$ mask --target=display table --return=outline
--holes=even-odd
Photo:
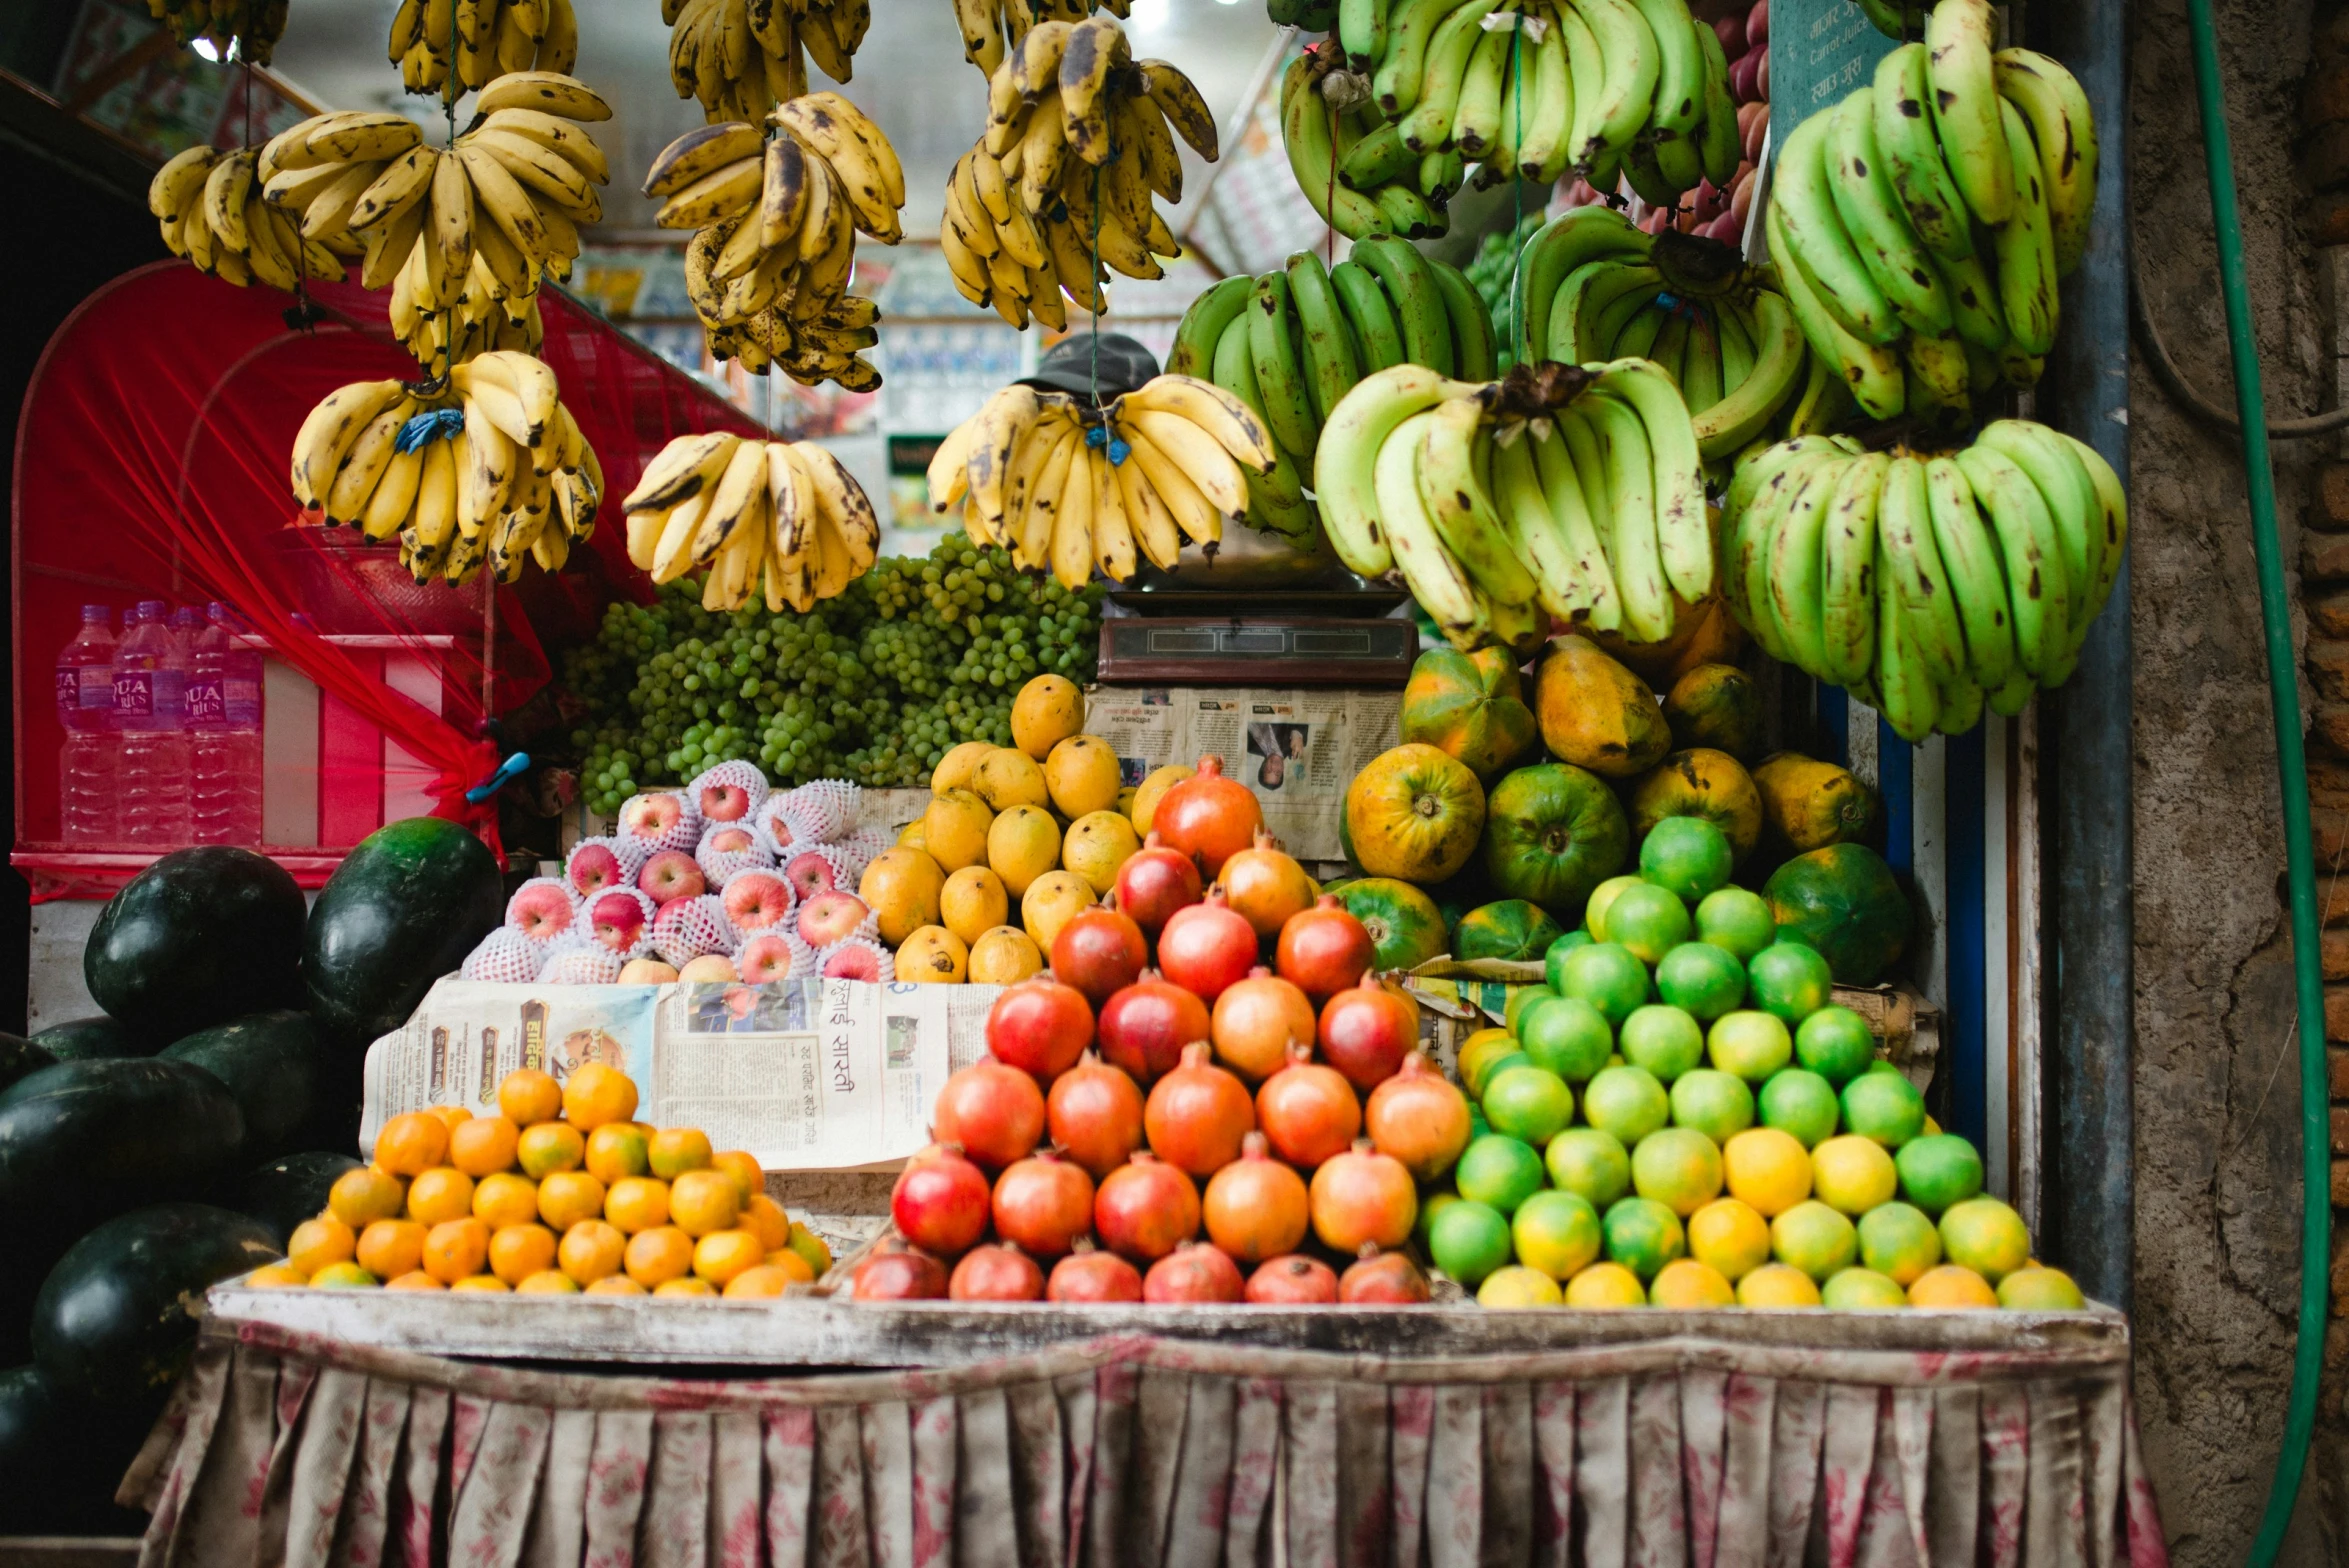
[[[2128,1326],[2117,1314],[1486,1312],[1479,1309],[1063,1308],[435,1296],[218,1290],[195,1362],[123,1485],[122,1499],[152,1512],[141,1567],[409,1563],[491,1565],[1099,1565],[1267,1563],[1463,1568],[1502,1563],[2088,1565],[2167,1562],[2130,1403]],[[884,1364],[893,1368],[759,1377],[778,1368]]]

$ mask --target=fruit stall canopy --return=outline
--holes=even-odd
[[[76,633],[81,604],[103,602],[119,613],[141,599],[228,604],[349,726],[363,726],[418,760],[421,795],[434,814],[467,821],[495,841],[494,807],[468,805],[463,793],[497,769],[501,750],[481,729],[485,710],[508,716],[548,684],[554,650],[589,638],[606,601],[651,593],[627,561],[619,505],[649,456],[678,433],[718,428],[757,433],[741,413],[550,287],[540,294],[548,363],[609,484],[592,542],[556,577],[530,567],[519,585],[495,587],[494,615],[485,616],[486,571],[470,590],[415,585],[397,565],[393,543],[363,546],[354,530],[297,527],[287,457],[304,416],[333,389],[356,380],[416,376],[417,365],[389,338],[383,301],[352,285],[313,286],[307,320],[279,291],[235,287],[174,261],[130,271],[99,289],[58,329],[34,372],[19,424],[12,509],[16,672],[17,860],[43,896],[98,892],[138,863],[136,857],[72,853],[61,842],[57,763],[62,739],[49,682],[52,657]],[[376,751],[319,749],[318,797],[384,799]],[[387,659],[400,655],[439,679],[438,711],[387,681]],[[323,817],[314,855],[319,876],[356,836]]]

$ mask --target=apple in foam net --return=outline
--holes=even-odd
[[[636,946],[645,936],[648,918],[643,897],[630,888],[602,892],[588,906],[591,932],[594,942],[615,952],[625,952]]]
[[[751,806],[749,793],[739,783],[711,782],[703,786],[699,793],[698,806],[704,819],[710,821],[738,821],[747,816]]]
[[[816,895],[833,891],[836,887],[834,868],[827,858],[814,852],[805,852],[791,859],[784,868],[784,875],[797,891],[802,900],[812,899]]]
[[[754,835],[748,830],[740,827],[729,827],[713,831],[707,841],[709,849],[718,853],[738,853],[752,848],[755,843]]]
[[[683,820],[685,809],[684,801],[676,794],[663,792],[636,797],[623,807],[620,822],[622,830],[638,838],[653,840],[661,838]]]
[[[689,982],[734,982],[740,978],[733,959],[721,954],[706,954],[689,961],[679,972],[679,980]]]
[[[599,843],[583,843],[573,850],[566,865],[565,876],[574,892],[583,898],[625,884],[627,880],[620,860],[611,845]]]
[[[789,977],[794,961],[792,946],[782,935],[770,932],[747,940],[735,956],[735,963],[740,979],[747,983],[762,984],[780,981]]]
[[[637,880],[637,887],[661,906],[680,898],[695,896],[705,891],[706,883],[702,871],[693,856],[683,851],[667,850],[654,855],[647,860]]]
[[[876,983],[883,979],[881,953],[871,946],[860,944],[842,948],[825,959],[822,968],[825,977]]]
[[[508,906],[507,923],[534,941],[550,942],[570,929],[575,917],[571,896],[562,884],[547,879],[527,885],[516,892]]]
[[[628,961],[622,968],[617,983],[655,985],[679,980],[681,974],[675,967],[658,958],[639,958]]]
[[[762,870],[745,870],[728,879],[722,893],[722,900],[726,915],[737,931],[747,934],[775,926],[787,917],[794,902],[790,885],[778,874]]]
[[[812,947],[828,946],[853,934],[869,913],[868,906],[856,895],[835,891],[818,892],[801,906],[798,917],[798,927],[801,938]]]

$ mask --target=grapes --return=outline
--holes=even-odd
[[[1101,588],[1070,592],[1047,576],[1018,571],[1001,549],[983,548],[958,535],[941,541],[925,558],[885,557],[841,595],[805,614],[765,612],[763,602],[728,615],[700,609],[700,583],[684,579],[662,588],[654,604],[608,606],[594,642],[569,653],[565,679],[585,714],[572,734],[586,805],[604,817],[652,782],[681,782],[721,759],[751,759],[779,785],[838,776],[875,788],[922,785],[948,748],[973,739],[1008,746],[1010,704],[1029,679],[1047,671],[1089,682],[1097,654]]]

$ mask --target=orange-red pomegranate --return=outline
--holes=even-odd
[[[1127,1259],[1148,1263],[1158,1259],[1198,1233],[1201,1212],[1197,1189],[1186,1173],[1143,1150],[1107,1177],[1097,1189],[1094,1208],[1095,1233],[1101,1243]]]
[[[1226,989],[1217,999],[1211,1016],[1211,1036],[1218,1059],[1247,1078],[1259,1082],[1285,1066],[1292,1043],[1313,1044],[1319,1026],[1312,1002],[1300,988],[1259,965],[1247,977]]]
[[[1251,1132],[1243,1139],[1240,1156],[1213,1174],[1202,1198],[1203,1220],[1209,1239],[1239,1263],[1248,1266],[1293,1251],[1304,1239],[1308,1226],[1308,1191],[1304,1180],[1290,1167],[1270,1157],[1263,1133]]]
[[[1467,1145],[1472,1131],[1468,1102],[1460,1090],[1443,1077],[1424,1052],[1415,1051],[1405,1058],[1398,1072],[1374,1088],[1365,1105],[1365,1128],[1376,1149],[1397,1159],[1422,1183],[1434,1181],[1453,1165]]]
[[[1088,1051],[1078,1064],[1056,1078],[1047,1097],[1047,1124],[1050,1136],[1064,1154],[1097,1180],[1124,1163],[1143,1143],[1144,1097],[1132,1078],[1120,1069],[1102,1063],[1097,1055]]]
[[[1324,1245],[1340,1252],[1352,1253],[1371,1243],[1383,1248],[1399,1248],[1410,1236],[1417,1211],[1417,1191],[1409,1172],[1398,1160],[1377,1152],[1368,1139],[1357,1139],[1350,1151],[1332,1157],[1316,1169],[1309,1189],[1313,1229]]]
[[[1240,1302],[1244,1294],[1244,1281],[1236,1264],[1223,1252],[1208,1243],[1188,1243],[1154,1264],[1144,1277],[1143,1300],[1156,1304],[1224,1304]]]
[[[1296,859],[1282,850],[1277,839],[1259,827],[1248,847],[1235,853],[1224,863],[1216,879],[1232,908],[1246,918],[1261,940],[1277,938],[1288,921],[1312,906],[1316,892],[1313,881]]]
[[[1161,1078],[1152,1089],[1145,1106],[1145,1131],[1153,1153],[1196,1178],[1209,1177],[1239,1156],[1243,1137],[1255,1127],[1254,1109],[1246,1088],[1235,1075],[1211,1063],[1209,1043],[1201,1039],[1184,1048],[1181,1065]]]
[[[1291,1046],[1288,1065],[1265,1081],[1256,1094],[1257,1119],[1274,1152],[1291,1164],[1310,1171],[1348,1148],[1361,1131],[1361,1106],[1353,1086],[1334,1068],[1313,1062],[1311,1048],[1301,1043]]]
[[[1264,822],[1260,805],[1246,787],[1223,775],[1223,758],[1212,754],[1200,757],[1195,774],[1173,785],[1160,799],[1152,817],[1152,828],[1167,846],[1194,859],[1207,879],[1217,876],[1229,858],[1247,848]]]

